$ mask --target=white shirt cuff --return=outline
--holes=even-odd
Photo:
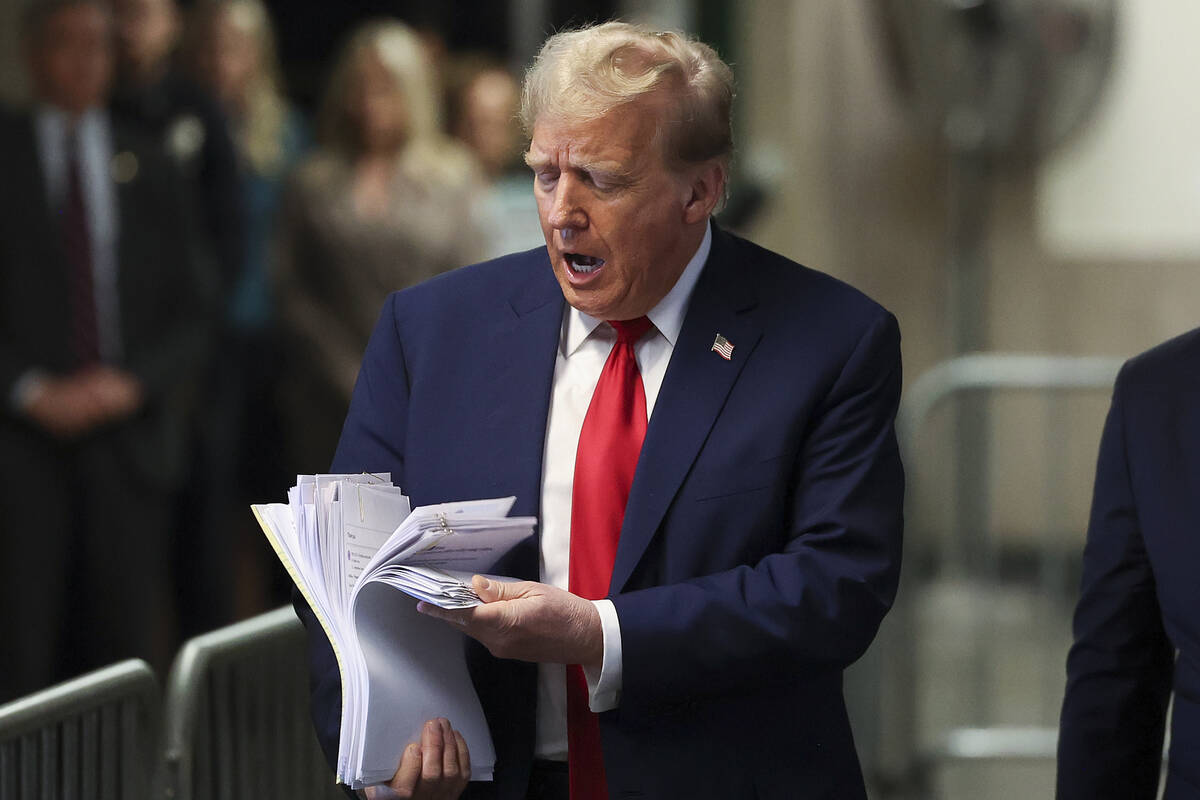
[[[9,399],[10,407],[18,413],[26,413],[32,405],[33,401],[45,385],[46,373],[40,369],[32,368],[22,373],[13,385]]]
[[[600,616],[603,636],[603,658],[599,675],[587,667],[583,669],[589,691],[589,707],[592,712],[599,713],[616,708],[619,704],[622,681],[622,650],[619,620],[613,603],[607,599],[592,601]]]

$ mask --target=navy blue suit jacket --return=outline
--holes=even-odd
[[[903,477],[892,425],[901,386],[898,329],[893,315],[846,285],[716,229],[711,254],[694,292],[649,425],[629,499],[610,588],[623,634],[623,689],[619,708],[600,715],[610,796],[658,798],[853,798],[865,795],[841,691],[843,669],[865,651],[894,596],[900,559]],[[515,494],[517,514],[538,514],[546,419],[565,303],[543,249],[538,249],[449,273],[390,297],[367,349],[333,467],[334,471],[389,471],[417,504]],[[472,784],[472,797],[523,798],[532,758],[536,670],[533,664],[497,660],[473,644],[468,655],[498,751],[495,785]],[[314,718],[328,753],[336,752],[339,708],[338,673],[321,630],[308,619],[314,672]],[[532,543],[515,551],[497,571],[537,579],[538,548]],[[735,344],[729,362],[710,350],[718,332]]]
[[[1154,798],[1159,777],[1167,704],[1173,686],[1175,692],[1166,800],[1200,799],[1200,328],[1165,343],[1129,361],[1118,376],[1100,450],[1084,562],[1082,589],[1074,620],[1075,641],[1067,661],[1068,683],[1062,712],[1059,751],[1058,797],[1089,800]]]

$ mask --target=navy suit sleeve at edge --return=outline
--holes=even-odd
[[[767,682],[794,680],[808,670],[840,670],[858,658],[869,644],[894,597],[899,571],[902,529],[903,473],[893,426],[901,388],[899,332],[894,316],[884,313],[865,332],[812,423],[791,478],[786,547],[757,563],[672,585],[642,589],[613,597],[622,630],[623,684],[619,715],[650,713],[658,706],[759,688]]]
[[[1067,660],[1067,687],[1062,711],[1058,755],[1057,797],[1061,800],[1154,799],[1159,778],[1166,712],[1173,670],[1173,650],[1163,628],[1155,585],[1139,525],[1136,503],[1130,479],[1123,394],[1127,369],[1119,376],[1101,442],[1083,566],[1082,589],[1074,620],[1074,643]]]
[[[393,294],[386,303],[367,347],[354,391],[349,411],[330,472],[391,472],[395,483],[402,485],[403,455],[396,447],[404,441],[408,385],[403,353],[396,327],[398,295]],[[293,590],[293,603],[307,631],[310,672],[311,712],[318,738],[328,761],[335,770],[339,743],[341,704],[340,674],[332,648],[319,622],[298,591]]]

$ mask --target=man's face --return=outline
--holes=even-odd
[[[111,32],[107,16],[100,7],[93,5],[79,5],[62,8],[46,19],[30,46],[29,54],[31,75],[38,98],[77,115],[104,103],[112,74]]]
[[[534,174],[534,190],[550,260],[566,301],[584,313],[600,319],[623,320],[644,315],[660,301],[675,283],[704,235],[697,218],[686,209],[692,190],[686,179],[668,170],[656,141],[655,128],[660,107],[654,98],[646,98],[618,107],[595,121],[573,122],[538,119],[526,159]]]
[[[515,124],[519,96],[515,81],[506,73],[499,70],[487,70],[474,79],[465,94],[458,134],[474,151],[486,172],[497,175],[508,166],[519,149],[519,130]]]
[[[112,4],[115,17],[122,75],[138,76],[152,72],[166,59],[174,45],[179,31],[178,13],[173,0],[114,0]]]

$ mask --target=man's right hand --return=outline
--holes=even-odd
[[[33,422],[55,436],[65,439],[80,436],[105,423],[129,417],[141,407],[143,399],[141,386],[137,379],[127,373],[110,367],[100,366],[62,377],[47,376],[41,379],[26,408],[26,412]]]
[[[456,800],[465,789],[470,778],[470,759],[466,743],[461,733],[453,730],[448,720],[441,718],[427,721],[422,730],[420,743],[411,743],[406,747],[395,775],[388,784],[368,787],[364,792],[369,800]]]

